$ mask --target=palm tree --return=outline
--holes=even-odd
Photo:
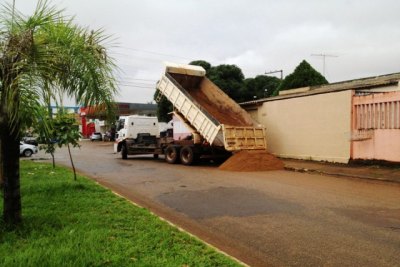
[[[0,150],[0,173],[3,183],[3,193],[4,203],[3,218],[6,223],[15,225],[21,222],[21,207],[19,161],[19,144],[21,129],[40,119],[42,107],[48,103],[48,99],[64,94],[75,98],[77,102],[85,106],[104,104],[109,112],[113,110],[113,97],[117,90],[113,74],[115,67],[112,59],[107,56],[105,48],[106,43],[109,39],[101,30],[93,31],[75,25],[72,20],[62,16],[62,11],[51,6],[45,1],[39,1],[33,16],[27,17],[14,9],[9,5],[3,6],[0,21]],[[41,119],[40,123],[46,123],[46,119]]]

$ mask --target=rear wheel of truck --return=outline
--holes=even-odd
[[[167,147],[165,151],[165,159],[167,163],[174,164],[178,162],[179,158],[179,149],[175,146],[170,145],[170,146]]]
[[[195,161],[196,156],[194,152],[193,147],[190,146],[186,146],[182,148],[180,152],[180,159],[183,165],[192,165]]]
[[[127,149],[126,144],[123,144],[121,148],[121,155],[122,159],[127,159],[128,157],[128,153]]]

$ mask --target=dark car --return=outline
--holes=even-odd
[[[102,141],[102,133],[98,132],[94,132],[90,137],[90,140],[93,141]]]

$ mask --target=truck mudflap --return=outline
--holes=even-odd
[[[224,146],[227,151],[252,150],[266,150],[267,147],[265,135],[265,128],[259,127],[243,127],[226,125],[222,125],[222,130],[224,141]]]

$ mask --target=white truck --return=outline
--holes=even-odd
[[[161,97],[165,97],[173,104],[175,116],[181,120],[191,132],[190,137],[179,140],[174,139],[172,133],[166,132],[160,135],[140,127],[131,131],[137,133],[130,136],[128,131],[125,136],[117,141],[115,148],[116,152],[121,152],[122,158],[126,159],[128,155],[143,154],[152,154],[156,157],[162,153],[168,163],[181,163],[189,166],[201,157],[215,157],[228,155],[232,152],[243,150],[266,150],[265,129],[255,122],[250,115],[205,76],[206,72],[202,67],[198,66],[167,63],[165,72],[156,86]]]

